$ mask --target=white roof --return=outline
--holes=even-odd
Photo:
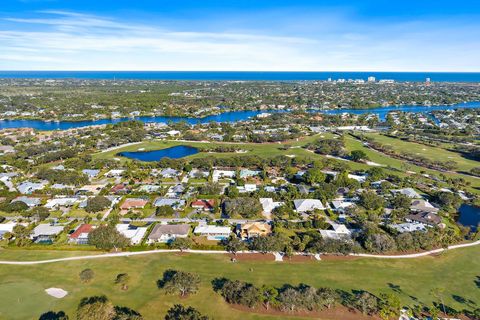
[[[58,206],[70,206],[79,200],[76,198],[58,198],[54,199],[51,199],[46,202],[45,207],[50,208],[52,208]]]
[[[131,244],[139,244],[144,237],[147,231],[147,227],[133,227],[128,224],[116,224],[116,229],[127,238],[131,240]]]
[[[263,208],[263,211],[266,212],[270,213],[272,211],[276,208],[284,204],[283,202],[274,202],[272,198],[260,198],[259,200]]]
[[[194,229],[194,233],[199,234],[224,234],[228,235],[232,232],[231,231],[230,227],[223,226],[207,225],[201,225],[203,226],[198,226]]]
[[[63,231],[64,227],[64,226],[45,224],[39,224],[38,226],[34,228],[33,232],[33,236],[36,237],[43,235],[47,236],[51,236],[56,235]]]
[[[294,202],[295,207],[298,212],[303,212],[315,210],[315,209],[324,210],[325,208],[320,200],[316,199],[295,199]]]
[[[17,225],[17,223],[13,221],[8,221],[10,222],[0,224],[0,232],[12,232],[15,225]]]

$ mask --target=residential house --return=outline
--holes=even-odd
[[[208,178],[209,176],[209,172],[207,171],[202,171],[198,169],[193,169],[188,173],[189,178]]]
[[[422,199],[415,199],[414,201],[413,199],[410,208],[410,210],[414,212],[425,212],[437,214],[439,211],[439,209],[434,207],[434,206],[427,201]]]
[[[158,197],[154,202],[154,206],[158,207],[165,206],[170,206],[175,210],[182,210],[185,206],[186,203],[185,200],[177,198],[164,198]]]
[[[405,188],[401,189],[395,189],[390,191],[394,194],[402,194],[410,198],[415,199],[419,199],[422,197],[412,188]]]
[[[164,169],[158,174],[162,177],[167,179],[170,178],[174,178],[179,176],[180,175],[180,171],[171,168],[167,168],[165,169]]]
[[[230,179],[234,178],[236,175],[235,171],[231,170],[214,170],[212,174],[212,178],[213,182],[217,182],[221,179],[229,178]]]
[[[297,212],[302,213],[317,210],[325,210],[325,208],[320,200],[316,199],[295,199],[294,202],[295,208]]]
[[[228,239],[231,233],[231,228],[227,226],[204,225],[198,225],[194,230],[194,234],[197,234],[201,236],[206,236],[208,240],[213,240],[218,241]]]
[[[128,198],[120,205],[120,209],[123,210],[140,209],[145,207],[145,206],[148,202],[149,201],[141,198]]]
[[[36,243],[52,243],[54,238],[62,232],[65,226],[46,224],[39,224],[39,225],[35,227],[31,236],[31,239]]]
[[[78,198],[54,198],[56,199],[51,199],[46,202],[45,207],[51,209],[61,207],[70,207],[74,205],[78,200]]]
[[[177,185],[172,186],[168,189],[166,195],[164,196],[171,198],[176,198],[181,196],[185,191],[185,187],[181,184],[177,184]]]
[[[88,236],[91,231],[96,227],[90,224],[82,224],[71,234],[69,236],[69,242],[74,244],[83,245],[88,244]]]
[[[146,234],[148,229],[147,227],[140,227],[134,226],[127,224],[117,224],[116,227],[117,231],[127,238],[128,239],[129,239],[131,244],[134,245],[141,244],[142,240]]]
[[[161,186],[157,185],[142,185],[139,189],[140,193],[141,192],[151,193],[159,191],[161,188]]]
[[[331,202],[333,209],[334,210],[338,212],[345,212],[345,210],[346,208],[354,206],[355,204],[354,202],[344,199],[336,199]]]
[[[213,211],[213,210],[215,206],[215,200],[213,199],[199,199],[193,202],[192,201],[191,207],[198,210],[207,211]]]
[[[271,219],[271,214],[274,209],[283,205],[284,205],[284,202],[276,202],[271,198],[260,198],[259,200],[262,206],[263,210],[262,212],[264,216],[268,219]]]
[[[270,224],[262,222],[249,222],[251,223],[246,223],[238,225],[237,226],[237,232],[240,237],[245,240],[260,236],[266,236],[271,234],[272,233],[272,229]]]
[[[441,224],[441,217],[440,217],[434,213],[424,212],[418,212],[420,213],[410,214],[405,217],[406,222],[422,223],[431,226],[436,226]]]
[[[38,190],[39,190],[43,189],[46,185],[46,182],[35,183],[27,181],[22,183],[17,187],[17,188],[20,193],[25,194],[30,194]]]
[[[93,179],[93,178],[97,177],[100,172],[100,170],[94,169],[86,169],[82,170],[82,172],[83,173],[88,176],[89,180]]]
[[[131,188],[125,183],[119,183],[112,187],[110,191],[115,194],[126,194],[131,192]]]
[[[247,178],[255,176],[258,176],[261,172],[262,171],[246,169],[242,169],[239,174],[240,178],[244,179]]]
[[[126,170],[120,169],[113,169],[109,171],[105,174],[106,177],[113,178],[117,178],[122,176],[125,171]]]
[[[329,230],[319,230],[320,234],[321,234],[322,238],[326,239],[343,240],[350,240],[352,236],[352,232],[343,224],[341,224],[331,223],[332,229],[333,230],[327,229]]]
[[[93,185],[85,185],[78,189],[77,190],[75,194],[77,195],[82,194],[90,194],[98,195],[101,191],[104,187],[105,189],[106,184],[95,184]]]
[[[170,225],[166,225],[158,224],[157,223],[148,237],[148,243],[168,243],[178,238],[187,238],[190,231],[190,225],[186,224]]]
[[[237,186],[239,193],[247,193],[254,192],[258,189],[257,188],[256,184],[246,184],[243,186]]]
[[[41,203],[41,198],[29,197],[24,196],[20,196],[12,200],[11,203],[18,202],[22,202],[26,204],[27,206],[31,208],[32,207],[39,206]]]
[[[389,225],[390,227],[394,229],[400,233],[412,232],[417,231],[426,231],[428,226],[422,223],[410,222],[406,222],[408,223],[393,224]]]

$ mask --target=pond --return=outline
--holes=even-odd
[[[476,230],[478,227],[480,223],[480,207],[466,204],[463,204],[459,209],[460,214],[458,222],[462,225],[464,226],[468,226],[472,228],[472,230]]]
[[[165,158],[177,159],[196,154],[199,152],[198,149],[193,147],[180,145],[181,146],[176,146],[164,149],[148,151],[123,152],[117,154],[124,157],[132,159],[149,162],[162,160],[160,159]]]

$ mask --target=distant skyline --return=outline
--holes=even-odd
[[[188,1],[66,0],[9,0],[2,4],[0,11],[0,70],[99,70],[230,71],[383,71],[480,72],[480,3],[476,1],[418,1],[408,0],[395,2],[375,0],[371,1],[352,0],[346,1],[270,1]]]

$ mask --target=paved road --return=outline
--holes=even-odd
[[[95,255],[89,255],[45,260],[29,261],[0,261],[0,264],[13,265],[32,265],[49,263],[70,261],[92,259],[119,257],[125,257],[150,254],[180,252],[180,250],[170,250],[161,249],[157,250],[153,250],[134,252],[127,252],[111,253]],[[437,249],[419,253],[402,255],[384,255],[362,254],[349,254],[353,256],[386,259],[401,259],[416,258],[443,252],[448,249]],[[203,254],[226,254],[226,251],[204,250],[185,250],[184,252]],[[480,240],[475,242],[450,246],[449,245],[448,250],[454,250],[456,249],[480,245]],[[244,253],[251,253],[249,250]],[[297,254],[303,254],[302,252]]]

